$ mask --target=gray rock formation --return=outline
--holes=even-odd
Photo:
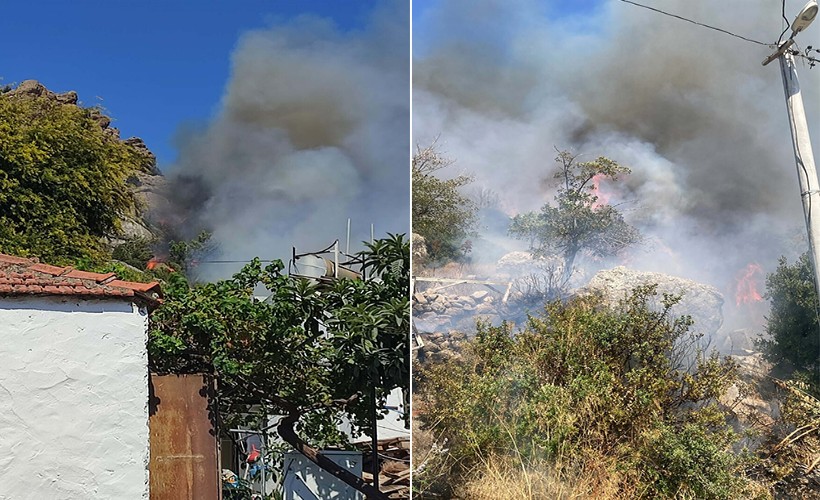
[[[49,90],[41,83],[35,80],[25,80],[15,88],[6,93],[7,96],[22,98],[27,98],[45,97],[56,101],[65,105],[78,105],[78,94],[74,91],[70,91],[63,93],[56,93]]]
[[[142,239],[150,241],[159,239],[161,231],[159,224],[161,222],[159,214],[166,213],[170,208],[170,202],[168,196],[168,183],[166,178],[160,174],[154,174],[142,171],[134,173],[127,180],[127,184],[135,202],[135,213],[123,218],[121,226],[121,240],[127,240]]]
[[[52,95],[56,95],[39,82],[35,80],[26,80],[21,83],[15,88],[9,91],[6,95],[12,97],[38,97]]]
[[[119,236],[116,241],[112,239],[112,243],[116,244],[120,242],[139,239],[151,241],[155,239],[155,235],[147,225],[141,219],[133,217],[124,216],[121,221]]]
[[[144,213],[151,209],[160,211],[168,209],[169,203],[167,196],[168,183],[166,178],[161,175],[155,175],[143,172],[137,172],[128,179],[127,183],[138,205],[141,212]]]
[[[607,301],[614,303],[624,298],[636,287],[651,284],[657,284],[659,297],[666,293],[678,295],[683,299],[671,310],[674,316],[690,315],[694,322],[692,331],[703,333],[706,337],[713,337],[719,330],[723,322],[722,306],[725,300],[715,287],[682,278],[659,273],[638,271],[620,266],[615,268],[598,272],[579,293],[601,293]]]
[[[473,285],[473,292],[462,294],[448,294],[450,288],[437,292],[429,292],[423,291],[414,294],[412,302],[414,323],[418,330],[424,332],[437,332],[450,329],[460,329],[466,331],[474,331],[476,321],[483,321],[497,326],[507,315],[507,309],[501,302],[501,296],[496,292],[491,292],[486,289],[475,289],[478,285]]]
[[[461,355],[461,344],[467,337],[465,333],[457,330],[451,330],[444,332],[440,332],[425,334],[421,335],[423,346],[414,353],[421,362],[441,363],[445,363]]]
[[[738,448],[745,446],[751,449],[755,449],[762,444],[768,432],[780,417],[781,403],[773,380],[769,375],[772,369],[772,364],[765,360],[761,352],[746,351],[731,357],[737,364],[739,378],[720,399],[720,403],[730,410],[732,416],[730,423],[737,432],[754,431],[739,443]]]
[[[420,269],[427,261],[428,255],[425,238],[419,234],[413,232],[411,237],[412,259],[414,269]]]
[[[513,251],[504,255],[497,261],[496,266],[498,272],[510,276],[516,276],[539,271],[539,263],[530,252],[520,251]]]

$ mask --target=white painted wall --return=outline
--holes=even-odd
[[[148,377],[146,343],[147,313],[125,300],[64,300],[57,297],[0,298],[0,500],[47,499],[51,500],[106,499],[148,499]]]
[[[389,409],[386,415],[377,422],[377,439],[381,440],[397,438],[405,438],[410,439],[410,430],[405,428],[403,415],[406,410],[404,407],[404,402],[402,390],[397,388],[389,393],[386,401],[386,405]],[[350,436],[352,425],[351,420],[343,416],[339,429]],[[363,434],[356,438],[351,440],[352,443],[360,443],[364,442],[369,443],[373,440],[369,434]]]

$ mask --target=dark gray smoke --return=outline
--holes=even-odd
[[[439,135],[438,144],[464,170],[476,173],[477,185],[494,190],[508,215],[533,210],[552,199],[553,193],[544,187],[554,166],[555,147],[570,150],[591,159],[602,154],[634,169],[624,185],[604,185],[632,223],[640,226],[648,243],[628,256],[628,264],[639,269],[667,272],[715,285],[726,295],[727,304],[734,303],[734,285],[739,270],[754,261],[771,273],[780,254],[795,256],[805,248],[795,242],[805,231],[778,64],[760,65],[771,49],[614,0],[604,1],[578,15],[556,17],[559,1],[447,0],[419,12],[414,35],[414,142],[424,145]],[[781,2],[655,0],[646,4],[768,43],[776,41],[782,30]],[[816,139],[818,129],[819,70],[798,63],[805,104]],[[800,46],[818,45],[819,23],[797,37]],[[790,21],[805,2],[787,0],[786,14]],[[511,250],[521,243],[504,240]]]
[[[386,232],[405,233],[409,231],[409,17],[407,1],[385,0],[375,9],[365,29],[343,32],[328,20],[309,17],[242,35],[233,54],[232,73],[216,116],[203,130],[183,138],[179,163],[173,169],[172,194],[183,217],[182,232],[189,236],[204,228],[211,230],[220,251],[219,259],[288,258],[291,245],[306,251],[318,251],[339,237],[344,242],[347,218],[352,218],[351,252],[370,237],[370,223],[374,224],[377,238]],[[228,266],[204,268],[205,276],[224,276],[237,268]]]

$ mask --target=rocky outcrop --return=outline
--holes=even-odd
[[[748,352],[755,350],[757,348],[756,343],[762,333],[752,329],[745,328],[741,329],[726,330],[725,325],[719,337],[719,342],[714,343],[714,346],[719,352],[730,355],[744,355]]]
[[[120,243],[132,240],[143,240],[152,241],[155,239],[155,235],[145,222],[143,222],[141,218],[126,216],[121,219],[120,224],[119,237],[115,239],[111,239],[112,246],[116,246]]]
[[[160,176],[161,174],[157,167],[155,155],[150,151],[142,139],[138,137],[132,137],[122,141],[128,145],[144,158],[142,167],[142,171],[155,176]]]
[[[535,307],[522,296],[520,283],[513,280],[508,292],[501,286],[485,286],[474,280],[451,279],[449,285],[443,278],[441,283],[415,292],[412,299],[414,324],[419,332],[440,332],[454,329],[462,331],[474,331],[476,321],[484,321],[496,326],[503,321],[518,323],[526,318],[527,313],[540,311],[546,299],[542,299]],[[600,294],[606,302],[614,304],[623,299],[639,286],[653,284],[658,285],[658,307],[662,294],[667,293],[682,296],[681,301],[672,308],[673,317],[688,315],[694,320],[693,332],[702,333],[708,342],[714,342],[723,320],[722,311],[723,297],[714,287],[661,273],[640,272],[622,267],[617,268],[597,273],[587,286],[578,291],[577,295]],[[505,266],[520,269],[534,265],[532,260],[524,251],[507,255]]]
[[[624,298],[636,287],[653,284],[658,285],[658,296],[667,293],[681,296],[681,300],[671,311],[674,316],[690,315],[694,322],[693,331],[702,333],[709,338],[715,336],[723,322],[722,307],[725,299],[715,287],[686,279],[661,273],[637,271],[620,266],[613,269],[598,272],[578,294],[600,293],[607,302],[615,303]]]
[[[476,321],[485,321],[497,326],[503,318],[505,310],[498,295],[487,290],[477,289],[471,293],[459,295],[449,295],[445,293],[429,292],[418,292],[413,294],[413,319],[417,329],[421,331],[439,331],[454,328],[469,330],[474,330]]]
[[[159,175],[154,175],[143,172],[138,172],[128,178],[127,183],[131,191],[140,210],[144,213],[150,209],[159,210],[165,210],[169,204],[167,196],[168,183],[166,177]]]
[[[418,269],[425,265],[428,259],[428,253],[425,238],[419,234],[412,232],[411,241],[412,256],[413,268]]]
[[[414,352],[420,362],[439,363],[445,363],[461,355],[461,343],[468,338],[464,332],[457,330],[450,330],[446,332],[438,332],[422,334],[420,336],[424,345]]]
[[[40,97],[45,97],[57,99],[57,96],[63,96],[66,94],[57,94],[48,90],[43,84],[35,80],[26,80],[21,83],[15,88],[7,92],[5,96],[12,97],[29,97],[33,98]],[[76,92],[71,92],[75,98],[72,102],[65,102],[68,104],[76,104]],[[71,100],[64,97],[63,100],[69,101]]]
[[[141,166],[142,170],[153,175],[161,174],[157,168],[155,155],[149,150],[140,137],[132,137],[124,140],[120,140],[119,130],[110,126],[112,120],[97,107],[86,108],[90,116],[105,133],[109,137],[128,145],[143,159]],[[26,80],[3,95],[11,98],[46,98],[67,106],[80,106],[78,95],[74,90],[62,93],[52,92],[37,80]]]
[[[90,117],[111,140],[119,141],[131,149],[139,160],[139,170],[128,179],[127,183],[135,199],[134,212],[122,216],[120,233],[108,239],[113,246],[126,240],[141,239],[151,240],[156,238],[158,230],[149,221],[148,212],[159,207],[167,207],[166,181],[158,169],[155,155],[150,151],[142,139],[138,137],[121,139],[117,128],[111,127],[111,118],[103,113],[101,109],[94,107],[86,108]],[[52,92],[37,80],[27,80],[2,95],[7,98],[20,99],[46,98],[65,106],[80,106],[78,95],[75,91],[60,93]]]
[[[522,251],[513,251],[504,255],[497,261],[496,266],[497,272],[502,275],[514,277],[523,276],[534,273],[538,273],[542,272],[544,265],[543,259],[536,259],[530,252]]]

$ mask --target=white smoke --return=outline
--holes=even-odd
[[[550,184],[556,147],[580,154],[583,160],[605,155],[634,170],[622,185],[604,184],[629,221],[641,228],[648,242],[629,256],[627,264],[638,269],[666,272],[715,285],[732,304],[737,271],[753,261],[771,273],[781,253],[793,257],[804,250],[791,236],[800,233],[803,219],[778,64],[760,65],[772,49],[614,0],[607,0],[571,16],[556,14],[562,3],[530,0],[450,0],[433,3],[418,14],[414,37],[414,142],[425,146],[436,137],[443,153],[455,159],[462,170],[475,173],[477,186],[494,189],[508,215],[534,210],[553,198]],[[749,1],[694,2],[683,0],[656,0],[646,4],[767,43],[775,42],[782,31],[781,1]],[[798,63],[810,126],[817,126],[820,71]],[[796,38],[801,46],[816,44],[820,26],[813,26]],[[786,1],[786,15],[793,17],[804,2]]]
[[[317,251],[339,238],[344,246],[347,218],[352,218],[351,250],[360,249],[359,242],[370,238],[370,225],[374,223],[376,234],[409,232],[409,14],[406,0],[380,1],[363,30],[342,31],[329,20],[308,16],[262,30],[245,33],[238,42],[232,60],[232,73],[216,116],[205,129],[183,138],[179,163],[173,168],[172,195],[186,218],[187,237],[203,228],[211,230],[222,259],[287,258],[293,245],[304,251]],[[236,270],[236,266],[213,266],[202,269],[206,277],[224,276]]]

